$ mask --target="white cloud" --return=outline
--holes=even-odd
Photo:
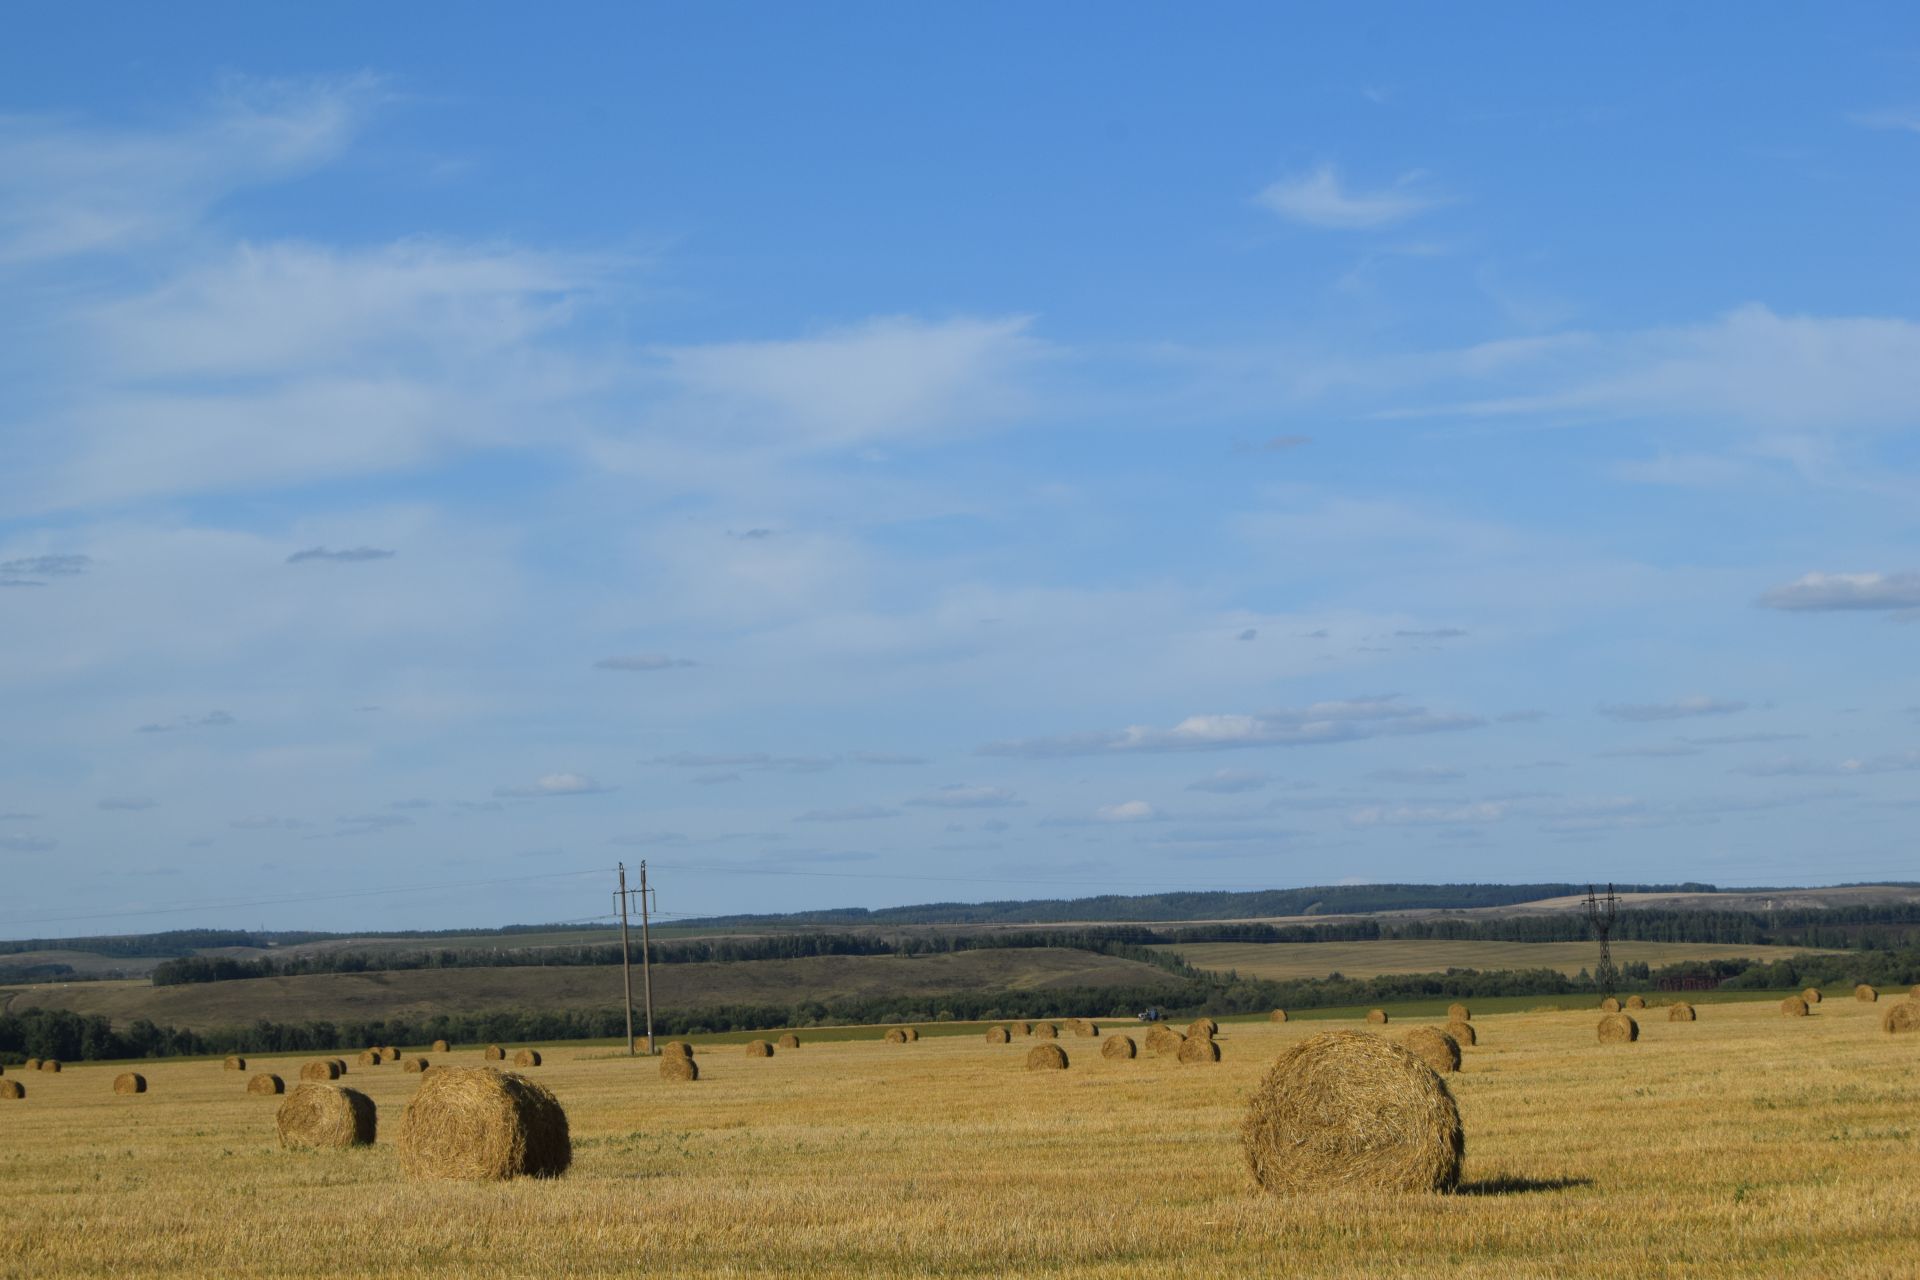
[[[1113,732],[1096,732],[992,743],[980,748],[980,754],[1037,758],[1089,755],[1218,750],[1335,743],[1375,737],[1394,736],[1465,729],[1483,724],[1479,717],[1458,713],[1438,713],[1388,697],[1322,702],[1307,707],[1254,714],[1207,714],[1191,716],[1168,729],[1137,725]]]
[[[1344,187],[1338,171],[1332,165],[1322,165],[1308,172],[1276,181],[1257,194],[1255,202],[1270,211],[1297,223],[1329,229],[1367,229],[1387,226],[1413,217],[1444,202],[1439,198],[1418,189],[1410,179],[1393,188],[1370,192],[1352,191]]]
[[[530,784],[495,787],[494,795],[505,798],[534,798],[568,796],[604,793],[613,789],[601,785],[589,777],[572,773],[555,773],[541,776]]]
[[[1763,594],[1756,603],[1764,607],[1788,611],[1884,611],[1920,609],[1920,572],[1878,573],[1832,573],[1812,572],[1786,585],[1773,588]]]
[[[1099,807],[1095,815],[1100,822],[1127,823],[1153,821],[1159,816],[1152,805],[1142,800],[1132,800]]]
[[[1747,709],[1748,703],[1700,695],[1691,695],[1667,703],[1649,704],[1616,704],[1604,705],[1599,708],[1600,713],[1614,719],[1632,722],[1647,722],[1737,713]]]

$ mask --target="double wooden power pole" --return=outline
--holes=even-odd
[[[643,950],[642,961],[646,1027],[646,1051],[649,1056],[655,1053],[654,1034],[653,999],[650,966],[650,903],[646,863],[643,859],[639,865],[640,885],[636,892],[627,889],[624,861],[618,865],[619,886],[616,896],[621,921],[624,999],[626,1018],[626,1039],[630,1057],[634,1054],[634,1029],[629,930],[629,902],[631,894],[637,892],[642,920]]]

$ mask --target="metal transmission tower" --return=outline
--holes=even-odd
[[[1591,884],[1585,903],[1586,916],[1599,943],[1600,959],[1594,974],[1594,983],[1604,997],[1613,995],[1618,981],[1618,974],[1611,958],[1610,945],[1610,933],[1617,919],[1618,905],[1613,886],[1609,884],[1604,898],[1599,897]]]

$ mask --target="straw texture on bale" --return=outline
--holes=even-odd
[[[1282,1009],[1273,1009],[1269,1015],[1270,1022],[1283,1023],[1288,1021],[1288,1015],[1286,1010]]]
[[[1123,1035],[1109,1036],[1103,1043],[1101,1050],[1102,1056],[1109,1059],[1120,1060],[1133,1059],[1137,1053],[1137,1046],[1133,1038]]]
[[[1069,1065],[1068,1057],[1064,1049],[1056,1043],[1035,1045],[1029,1052],[1026,1059],[1026,1067],[1029,1071],[1052,1070],[1066,1070]]]
[[[24,1086],[17,1080],[9,1078],[0,1078],[0,1099],[22,1099],[26,1096]]]
[[[571,1161],[572,1149],[567,1118],[559,1102],[544,1087],[523,1076],[486,1067],[442,1068],[426,1075],[401,1117],[398,1145],[402,1169],[409,1177],[498,1181],[519,1176],[550,1177],[564,1173]]]
[[[1447,1016],[1449,1021],[1465,1023],[1471,1021],[1471,1015],[1469,1007],[1464,1004],[1458,1002],[1448,1005]]]
[[[1023,1022],[1014,1022],[1009,1024],[1010,1034],[1023,1037],[1031,1035],[1032,1030],[1030,1024]]]
[[[1007,1044],[1011,1035],[1006,1027],[996,1026],[989,1029],[986,1033],[986,1041],[991,1044]]]
[[[1820,1003],[1823,998],[1822,993],[1816,988],[1809,987],[1802,992],[1801,997],[1806,1003],[1810,1005]]]
[[[42,1059],[38,1069],[43,1072],[58,1073],[62,1071],[63,1065],[59,1059]]]
[[[1036,1039],[1055,1039],[1058,1035],[1058,1029],[1053,1023],[1041,1022],[1033,1025],[1030,1034]]]
[[[1218,1033],[1218,1023],[1210,1017],[1202,1017],[1190,1023],[1187,1028],[1185,1033],[1189,1039],[1195,1037],[1210,1038]]]
[[[1155,1025],[1145,1036],[1145,1046],[1159,1056],[1177,1053],[1186,1038],[1165,1025]]]
[[[1892,1034],[1920,1031],[1920,1004],[1910,998],[1901,1001],[1890,1003],[1883,1012],[1881,1020],[1883,1031]]]
[[[499,1045],[488,1045],[483,1052],[483,1058],[487,1061],[504,1061],[506,1057],[505,1050]]]
[[[39,1069],[41,1062],[40,1058],[27,1058],[23,1065],[23,1070],[33,1071]]]
[[[1877,990],[1870,985],[1860,984],[1854,988],[1854,997],[1857,1001],[1866,1002],[1876,1002],[1878,998]]]
[[[1463,1047],[1467,1047],[1477,1045],[1477,1032],[1473,1024],[1469,1022],[1450,1021],[1444,1028],[1446,1034],[1450,1035]]]
[[[907,1043],[907,1037],[903,1028],[893,1028],[886,1032],[883,1038],[886,1043],[901,1044]]]
[[[1780,1011],[1783,1016],[1790,1017],[1806,1017],[1809,1013],[1809,1002],[1801,997],[1788,997],[1780,1002]]]
[[[400,1052],[395,1046],[384,1046],[380,1048],[383,1059],[387,1061],[396,1061],[400,1056]]]
[[[1636,994],[1627,998],[1624,1006],[1626,1010],[1642,1010],[1646,1008],[1646,1002],[1644,998]]]
[[[314,1060],[303,1065],[300,1072],[300,1078],[305,1081],[330,1081],[338,1078],[339,1072],[333,1060]]]
[[[1669,1007],[1668,1018],[1669,1022],[1690,1022],[1697,1020],[1697,1014],[1694,1006],[1687,1002],[1679,1001]]]
[[[795,1033],[785,1033],[777,1039],[776,1045],[779,1049],[786,1050],[799,1048],[801,1041]]]
[[[358,1055],[358,1064],[364,1066],[381,1065],[384,1060],[381,1050],[367,1050]]]
[[[768,1041],[755,1039],[745,1045],[745,1055],[751,1058],[770,1058],[774,1056],[774,1048]]]
[[[229,1056],[224,1060],[223,1069],[234,1071],[246,1071],[247,1063],[245,1057]]]
[[[1613,1014],[1621,1011],[1620,1001],[1610,996],[1603,999],[1600,1006],[1603,1013]]]
[[[281,1145],[285,1147],[340,1148],[372,1144],[376,1139],[377,1117],[375,1105],[365,1094],[347,1087],[321,1083],[303,1083],[287,1094],[276,1115],[276,1127]]]
[[[1400,1041],[1437,1072],[1445,1074],[1459,1071],[1461,1063],[1461,1050],[1459,1042],[1450,1034],[1433,1027],[1419,1027],[1407,1032]]]
[[[1623,1013],[1613,1013],[1603,1016],[1598,1025],[1598,1039],[1600,1043],[1629,1043],[1637,1041],[1639,1033],[1638,1023],[1631,1017]]]
[[[1099,1028],[1096,1024],[1082,1020],[1079,1020],[1072,1027],[1073,1032],[1077,1037],[1086,1038],[1093,1038],[1099,1036],[1100,1032]]]
[[[917,1042],[920,1037],[920,1033],[917,1028],[909,1027],[905,1029],[906,1039],[910,1042]]]
[[[680,1041],[670,1041],[663,1046],[662,1053],[668,1056],[679,1056],[689,1059],[694,1058],[694,1051],[692,1046],[686,1042]]]
[[[113,1091],[117,1094],[139,1094],[147,1091],[148,1083],[144,1075],[134,1072],[127,1072],[117,1075],[113,1083]]]
[[[448,1041],[444,1039],[438,1039],[433,1041],[429,1051],[439,1054],[444,1054],[450,1051],[450,1045]]]
[[[1221,1047],[1210,1038],[1203,1036],[1193,1036],[1186,1039],[1180,1046],[1176,1055],[1178,1061],[1184,1064],[1198,1064],[1219,1062],[1221,1057]]]
[[[412,1074],[424,1073],[430,1065],[428,1059],[416,1056],[405,1058],[403,1062],[403,1071]]]
[[[677,1081],[696,1081],[699,1076],[699,1069],[694,1059],[676,1054],[663,1055],[660,1061],[660,1074],[663,1079]]]
[[[515,1066],[522,1067],[536,1067],[541,1065],[542,1061],[539,1051],[531,1049],[522,1049],[515,1054],[513,1061]]]
[[[1916,999],[1920,999],[1920,984],[1917,984],[1910,988],[1909,997]]]
[[[1389,1016],[1384,1010],[1376,1008],[1369,1011],[1365,1018],[1369,1024],[1383,1025],[1389,1022]]]
[[[277,1095],[285,1092],[285,1083],[279,1075],[271,1073],[262,1073],[254,1076],[248,1081],[247,1090],[248,1094]]]
[[[1333,1031],[1315,1035],[1282,1054],[1255,1090],[1242,1129],[1243,1150],[1253,1179],[1268,1193],[1285,1196],[1339,1189],[1394,1191],[1443,1191],[1457,1186],[1464,1153],[1464,1135],[1455,1101],[1443,1080],[1415,1054],[1376,1035],[1355,1031]]]

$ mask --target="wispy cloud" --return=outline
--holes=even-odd
[[[1735,772],[1758,777],[1835,777],[1876,775],[1920,770],[1920,750],[1861,758],[1849,758],[1837,761],[1818,761],[1803,759],[1784,759],[1741,766]]]
[[[1505,804],[1493,802],[1476,802],[1456,805],[1410,805],[1370,806],[1353,810],[1348,816],[1348,822],[1356,827],[1474,825],[1498,822],[1506,816],[1508,808]]]
[[[147,723],[138,727],[135,732],[148,734],[171,732],[199,728],[213,728],[230,726],[236,723],[235,717],[225,711],[216,709],[198,717],[183,717],[168,721]]]
[[[150,798],[140,797],[110,797],[99,800],[96,804],[96,808],[105,811],[126,811],[131,812],[147,810],[158,807],[158,802]]]
[[[1021,807],[1026,803],[1009,790],[998,786],[951,784],[904,802],[910,806],[949,809],[975,809]]]
[[[1418,175],[1410,175],[1393,187],[1367,192],[1348,189],[1334,166],[1324,164],[1308,172],[1275,181],[1256,195],[1257,204],[1291,221],[1320,228],[1349,230],[1385,227],[1412,218],[1444,202],[1442,198],[1421,190]]]
[[[1149,802],[1137,799],[1103,806],[1096,810],[1095,817],[1097,821],[1109,823],[1133,823],[1154,821],[1160,816]]]
[[[27,576],[31,577],[76,576],[86,572],[93,564],[92,557],[82,554],[59,554],[26,557],[0,562],[0,576]]]
[[[633,655],[612,656],[596,661],[593,665],[596,669],[631,672],[649,672],[698,666],[694,660],[655,653]]]
[[[848,758],[855,763],[879,766],[902,766],[923,765],[929,762],[925,757],[909,754],[889,752],[855,751]]]
[[[337,550],[333,550],[323,546],[316,546],[290,554],[284,562],[291,564],[313,561],[326,561],[346,563],[367,562],[393,558],[397,553],[392,550],[364,546]]]
[[[1664,703],[1642,704],[1608,704],[1598,708],[1600,714],[1622,721],[1635,722],[1649,722],[1738,713],[1747,709],[1748,703],[1700,695],[1692,695]]]
[[[503,798],[537,798],[574,796],[605,793],[614,789],[600,784],[585,775],[573,773],[554,773],[541,776],[529,784],[505,785],[494,788],[493,795]]]
[[[1192,716],[1167,729],[1135,725],[1118,731],[1084,733],[992,743],[978,749],[984,755],[1041,758],[1090,755],[1225,750],[1262,747],[1328,744],[1368,738],[1460,730],[1483,725],[1481,718],[1463,713],[1434,712],[1387,696],[1312,704],[1308,707],[1253,714],[1208,714]]]
[[[0,852],[17,853],[35,853],[46,852],[56,849],[60,844],[55,839],[14,834],[0,834]]]
[[[1920,608],[1920,572],[1895,572],[1828,573],[1812,572],[1788,584],[1769,589],[1756,601],[1761,607],[1789,611],[1900,611]]]
[[[817,823],[839,823],[878,820],[898,816],[898,810],[876,805],[857,805],[845,807],[810,810],[797,816],[794,821]]]

